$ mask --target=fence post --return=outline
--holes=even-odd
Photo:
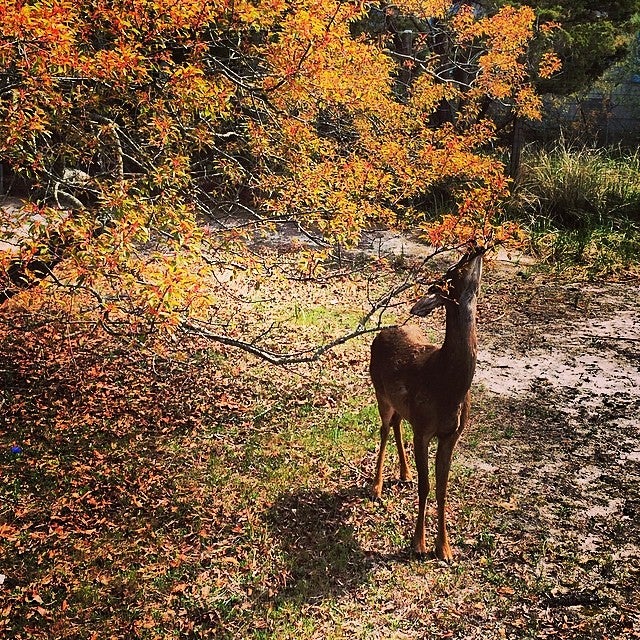
[[[522,119],[515,115],[513,123],[512,142],[511,147],[509,169],[509,177],[516,178],[520,168],[521,157],[524,140],[524,128]]]

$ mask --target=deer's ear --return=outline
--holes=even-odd
[[[437,308],[445,303],[439,294],[431,293],[424,296],[416,302],[410,311],[410,313],[417,316],[424,317],[428,315]]]

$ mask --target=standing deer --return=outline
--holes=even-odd
[[[425,531],[425,508],[429,491],[428,450],[430,441],[437,436],[438,442],[436,458],[436,491],[438,523],[435,551],[437,558],[448,561],[453,557],[448,538],[445,515],[446,492],[453,450],[468,420],[470,404],[470,386],[475,372],[477,353],[476,306],[482,271],[482,260],[487,248],[473,247],[445,273],[411,309],[412,314],[424,317],[441,305],[446,308],[446,335],[441,348],[430,344],[417,326],[394,327],[382,330],[372,343],[370,369],[381,418],[380,444],[372,493],[375,498],[380,498],[383,484],[382,475],[387,439],[392,425],[399,455],[401,480],[406,481],[410,476],[401,431],[401,419],[407,420],[412,426],[418,481],[419,510],[413,541],[413,551],[419,555],[426,554]]]

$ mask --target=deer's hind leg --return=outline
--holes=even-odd
[[[380,498],[382,493],[383,479],[383,469],[387,443],[390,430],[393,425],[393,428],[400,457],[401,473],[401,477],[406,478],[408,471],[400,427],[401,418],[390,403],[384,398],[378,395],[378,407],[381,419],[380,436],[380,444],[377,459],[374,480],[371,492],[373,498]]]

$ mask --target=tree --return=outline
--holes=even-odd
[[[562,63],[562,71],[554,76],[540,79],[537,83],[540,91],[562,95],[588,89],[606,70],[626,57],[637,34],[640,15],[640,2],[636,0],[616,0],[601,2],[593,2],[589,0],[541,0],[526,3],[534,8],[539,23],[556,24],[558,28],[541,33],[532,50],[554,48]],[[500,1],[496,5],[501,6],[507,3]],[[524,3],[509,2],[510,5]]]
[[[5,171],[24,186],[27,205],[12,214],[3,231],[6,250],[2,256],[2,302],[24,291],[20,303],[37,307],[66,293],[77,301],[74,309],[110,332],[140,336],[190,329],[282,362],[245,333],[231,301],[252,301],[248,286],[259,287],[261,278],[319,273],[332,246],[354,244],[365,225],[402,221],[423,226],[434,246],[484,240],[495,228],[495,215],[507,187],[501,162],[484,152],[494,137],[494,125],[485,113],[486,99],[508,103],[527,117],[537,117],[539,102],[529,82],[525,54],[535,29],[532,9],[505,7],[492,16],[477,15],[471,7],[435,0],[408,3],[402,10],[437,24],[463,58],[465,78],[444,74],[436,47],[426,58],[389,56],[383,43],[354,33],[354,25],[367,14],[359,2],[258,0],[165,3],[160,0],[9,0],[0,7],[0,153]],[[249,236],[275,220],[291,220],[322,236],[322,250],[296,255],[291,262],[260,257],[250,248]],[[451,210],[435,222],[426,218],[420,198],[442,183],[452,193]],[[419,64],[422,70],[402,97],[393,91],[395,72]],[[434,115],[444,100],[456,106],[456,120],[435,122]],[[546,57],[541,61],[545,75],[555,71],[554,59]],[[229,285],[242,276],[243,286]]]

